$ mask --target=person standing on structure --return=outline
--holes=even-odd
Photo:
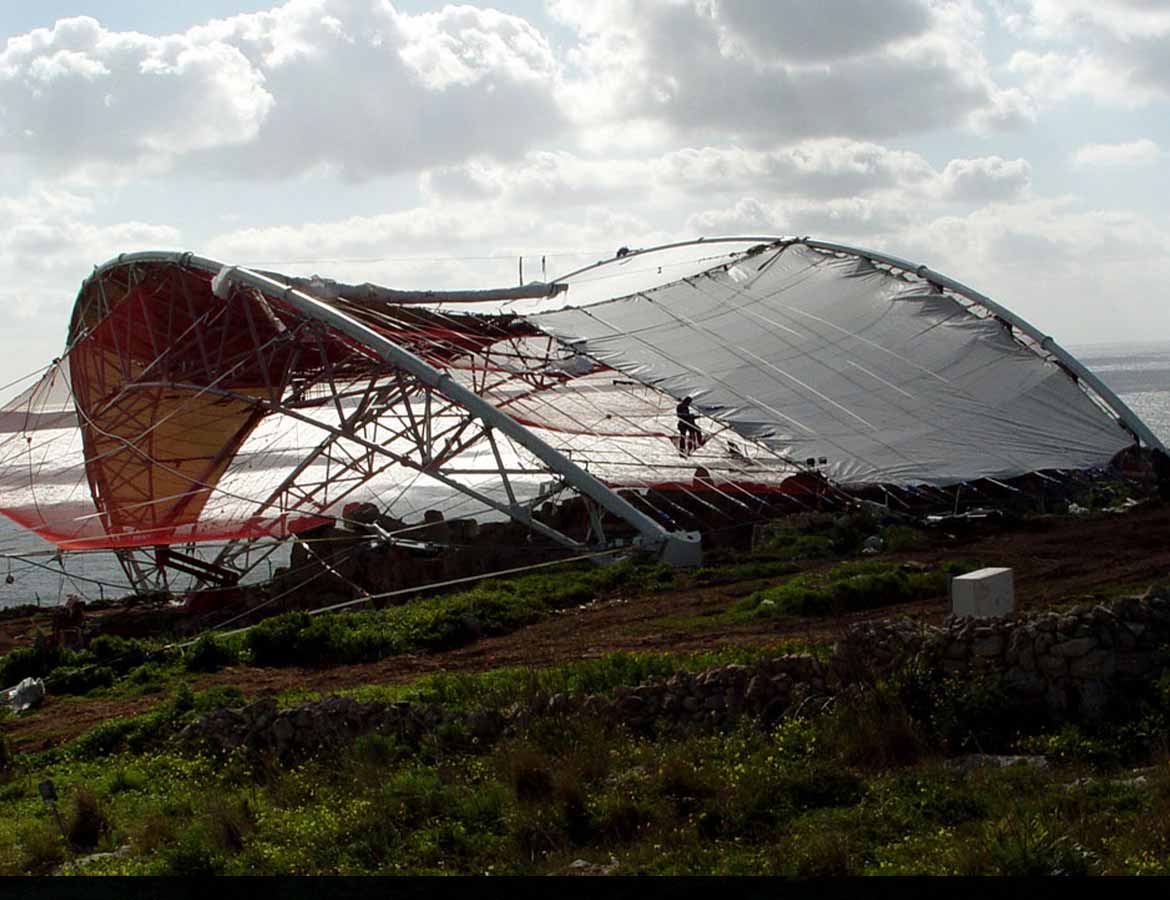
[[[679,445],[682,455],[687,455],[701,445],[702,437],[701,432],[697,425],[696,415],[691,408],[692,398],[688,395],[676,406],[676,413],[678,420],[678,427],[680,438]]]

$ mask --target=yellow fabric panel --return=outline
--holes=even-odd
[[[92,449],[88,470],[96,493],[115,530],[146,530],[191,524],[197,520],[211,488],[215,486],[254,422],[254,407],[245,401],[171,388],[143,388],[126,393],[110,411],[84,426]]]

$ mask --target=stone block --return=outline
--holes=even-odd
[[[1003,652],[1005,643],[1004,638],[1000,635],[993,635],[988,637],[978,638],[974,643],[974,652],[976,656],[987,658],[988,657],[997,657]]]
[[[1027,694],[1039,694],[1044,692],[1048,686],[1046,680],[1035,672],[1027,672],[1017,669],[1011,669],[1004,675],[1004,683],[1010,689]]]
[[[1115,668],[1115,659],[1113,655],[1103,650],[1098,650],[1076,659],[1071,662],[1069,671],[1072,676],[1078,678],[1107,678],[1112,675]]]
[[[1073,658],[1084,656],[1097,647],[1097,641],[1091,637],[1080,637],[1054,644],[1050,650],[1051,654],[1062,657]]]
[[[1130,677],[1148,676],[1154,664],[1154,657],[1152,653],[1144,652],[1117,653],[1116,660],[1116,670],[1118,674]]]
[[[984,568],[954,578],[951,582],[951,614],[957,617],[985,618],[1003,618],[1015,615],[1014,578],[1011,568]]]

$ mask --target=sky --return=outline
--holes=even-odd
[[[142,0],[6,0],[0,7],[0,234],[0,390],[61,354],[74,295],[92,267],[124,251],[184,249],[230,263],[402,288],[480,288],[514,284],[522,255],[527,277],[554,276],[628,247],[717,234],[804,235],[880,250],[930,266],[992,297],[1066,344],[1170,340],[1170,211],[1170,0],[526,0],[489,6],[377,0],[204,1],[179,4]]]

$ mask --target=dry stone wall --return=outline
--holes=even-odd
[[[1123,598],[1107,604],[1075,607],[1065,612],[1048,612],[1006,620],[956,619],[939,628],[922,628],[905,621],[873,623],[854,629],[836,649],[832,667],[839,683],[891,670],[900,661],[920,651],[938,665],[943,675],[960,679],[990,672],[999,675],[1010,702],[1045,712],[1057,719],[1099,719],[1119,692],[1161,676],[1166,661],[1163,648],[1170,644],[1170,590],[1160,585],[1140,597]]]
[[[1141,598],[1125,598],[1108,604],[997,621],[960,619],[932,628],[904,619],[863,623],[848,630],[826,663],[804,654],[778,657],[750,665],[724,665],[697,673],[679,673],[634,687],[617,689],[612,696],[555,694],[529,707],[463,712],[427,704],[362,703],[339,696],[280,711],[269,698],[240,710],[221,709],[188,726],[179,737],[186,747],[287,758],[345,745],[364,733],[392,734],[407,740],[448,733],[455,739],[489,742],[523,725],[531,716],[545,714],[592,715],[610,724],[639,728],[661,721],[697,727],[722,727],[745,715],[770,723],[847,688],[890,672],[916,655],[947,677],[963,679],[990,672],[1000,676],[1009,701],[1059,718],[1099,718],[1120,693],[1165,675],[1165,648],[1170,645],[1170,588],[1154,588]]]

